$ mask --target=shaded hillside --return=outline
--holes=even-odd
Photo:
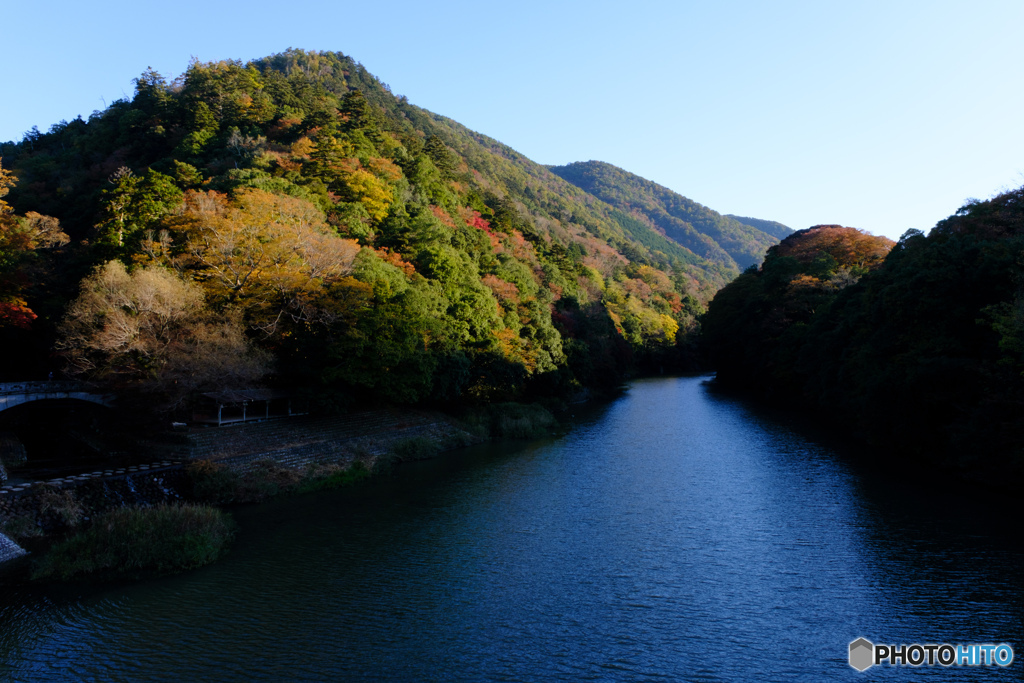
[[[953,468],[1004,483],[1024,481],[1024,272],[1024,187],[984,202],[972,202],[925,234],[909,230],[881,262],[878,255],[884,238],[861,235],[851,241],[830,228],[814,239],[801,230],[772,249],[760,271],[745,273],[717,294],[703,319],[703,339],[724,384],[808,406],[830,422],[894,453],[895,457]],[[837,251],[834,240],[820,239],[829,233],[847,240]]]
[[[704,259],[736,271],[760,263],[767,249],[778,241],[776,236],[718,213],[662,186],[607,163],[596,161],[589,161],[549,167],[552,172],[620,210],[653,227]]]
[[[6,359],[2,374],[42,372],[54,359],[25,360],[33,350],[54,348],[67,373],[147,393],[172,406],[209,387],[268,384],[314,386],[319,401],[340,405],[363,399],[410,402],[508,399],[527,394],[566,395],[584,386],[613,384],[639,366],[683,367],[690,363],[690,332],[704,302],[737,271],[726,259],[709,260],[674,242],[642,219],[603,202],[500,143],[394,95],[359,64],[339,53],[290,51],[252,62],[195,63],[173,83],[149,70],[136,81],[135,94],[86,119],[62,122],[0,147],[9,206],[3,213],[0,273],[7,313],[0,324]]]
[[[793,233],[793,229],[785,225],[775,221],[739,216],[731,214],[726,214],[727,217],[749,226],[753,227],[781,240]]]

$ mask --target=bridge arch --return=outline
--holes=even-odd
[[[70,399],[84,401],[108,407],[113,407],[114,395],[94,391],[89,387],[80,383],[63,381],[42,381],[34,382],[0,383],[0,412],[27,403],[44,400],[63,400]]]

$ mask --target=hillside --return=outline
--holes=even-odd
[[[749,226],[753,227],[781,240],[786,238],[795,231],[791,228],[779,222],[755,218],[739,216],[731,214],[725,214],[727,217]]]
[[[1024,187],[983,202],[971,202],[924,234],[909,230],[898,243],[839,226],[820,226],[795,233],[770,250],[760,270],[743,274],[716,295],[702,321],[703,339],[721,383],[806,408],[846,432],[860,436],[898,460],[954,469],[1001,484],[1024,482],[1021,445],[1024,431],[1024,296],[1020,276],[1024,253]]]
[[[735,260],[704,235],[697,254],[641,214],[608,204],[498,142],[399,98],[351,58],[339,53],[291,51],[251,62],[194,63],[174,82],[150,70],[138,77],[134,95],[84,119],[61,123],[0,146],[6,200],[0,245],[0,339],[6,352],[0,372],[4,377],[42,376],[58,362],[64,373],[145,393],[169,407],[184,405],[192,393],[214,387],[260,385],[316,387],[317,399],[330,406],[365,400],[394,402],[496,400],[532,395],[568,395],[583,387],[611,385],[638,367],[686,367],[693,364],[691,331],[704,303],[738,272]],[[726,221],[716,234],[742,238]]]
[[[589,161],[549,167],[552,172],[636,219],[652,227],[704,259],[735,272],[760,263],[767,249],[778,241],[777,236],[718,213],[662,186],[607,163],[596,161]]]

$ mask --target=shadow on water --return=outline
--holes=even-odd
[[[868,445],[857,439],[856,434],[843,434],[802,412],[775,405],[724,389],[710,375],[702,378],[708,399],[743,408],[752,420],[805,439],[818,445],[855,474],[864,495],[910,507],[923,507],[940,516],[976,515],[983,509],[1002,533],[1020,533],[1013,530],[1014,521],[1024,510],[1024,499],[1017,493],[961,477],[953,472],[916,463],[900,457],[899,453]]]

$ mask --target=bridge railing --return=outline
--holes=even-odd
[[[89,391],[89,387],[79,382],[62,380],[55,380],[51,381],[34,381],[22,382],[0,383],[0,394],[26,394]]]

